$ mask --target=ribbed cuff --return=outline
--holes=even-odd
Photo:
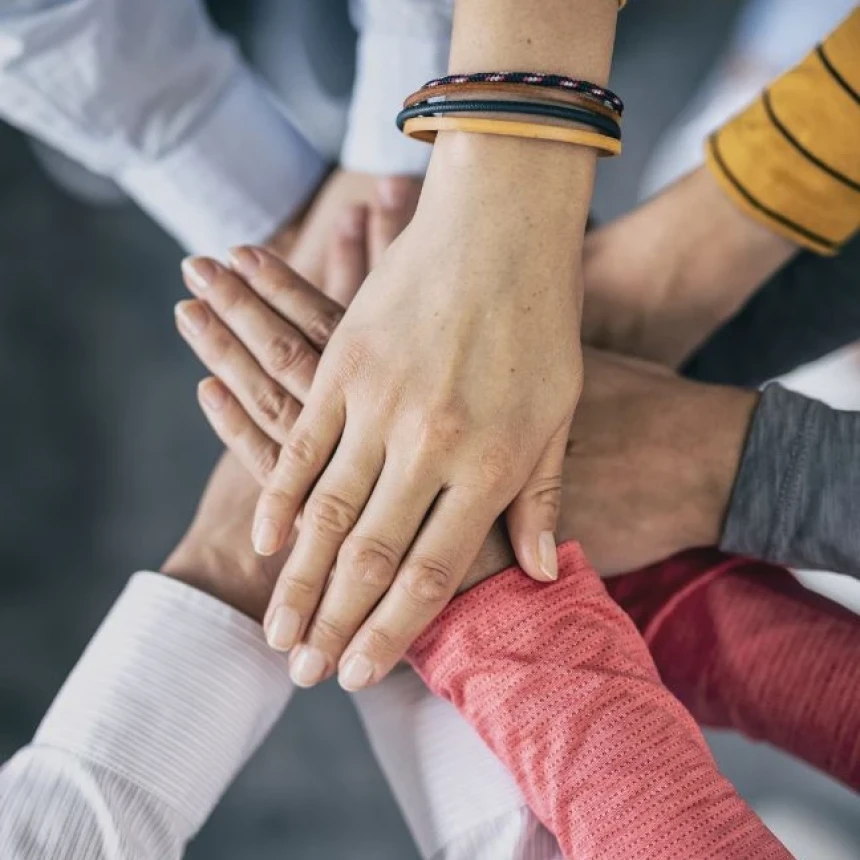
[[[261,628],[251,620],[213,598],[165,576],[141,572],[132,578],[61,690],[39,728],[33,743],[61,749],[121,774],[171,807],[188,822],[192,835],[202,825],[229,784],[279,717],[292,691],[286,659],[267,647]]]
[[[326,164],[268,97],[262,84],[247,70],[242,67],[216,107],[180,146],[154,161],[140,161],[128,165],[115,177],[125,190],[191,253],[219,256],[232,245],[263,242],[300,209],[321,182]]]

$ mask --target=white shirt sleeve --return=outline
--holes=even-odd
[[[282,711],[292,691],[286,658],[267,647],[260,626],[218,601],[165,576],[144,573],[135,575],[101,626],[55,700],[30,745],[15,755],[0,772],[0,856],[5,860],[169,860],[180,858],[189,839],[198,831],[237,772],[256,749]]]
[[[445,74],[449,59],[453,9],[452,0],[351,0],[350,9],[353,22],[359,33],[356,63],[356,76],[346,135],[340,161],[345,168],[381,175],[424,174],[432,150],[427,144],[408,139],[397,130],[395,120],[405,98],[429,80]]]
[[[232,42],[214,28],[198,0],[4,0],[0,14],[0,116],[102,174],[111,176],[176,239],[192,252],[218,254],[231,244],[263,241],[304,203],[319,181],[325,168],[320,158],[269,97],[264,87],[245,66]]]

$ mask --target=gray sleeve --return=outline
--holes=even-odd
[[[754,417],[739,469],[719,547],[726,551],[798,568],[831,570],[860,577],[860,413],[838,411],[772,383],[764,389]]]

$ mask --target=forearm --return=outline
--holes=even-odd
[[[738,731],[756,740],[763,740],[814,765],[854,789],[860,790],[860,668],[856,656],[860,647],[860,621],[855,614],[803,587],[788,571],[759,562],[723,556],[710,550],[691,552],[606,584],[612,596],[629,612],[644,635],[664,682],[682,701],[701,725]]]
[[[704,740],[687,712],[663,686],[630,620],[611,600],[575,544],[560,549],[561,577],[555,586],[536,585],[515,572],[493,578],[454,603],[412,649],[412,661],[432,689],[455,704],[512,772],[531,807],[558,839],[566,857],[626,856],[647,849],[649,856],[670,857],[683,845],[683,857],[784,857],[788,856],[717,771]]]
[[[276,107],[229,40],[213,27],[200,0],[153,0],[142,5],[112,0],[32,0],[29,11],[0,12],[0,35],[6,48],[0,57],[0,115],[21,128],[45,140],[100,173],[111,176],[178,241],[196,252],[221,253],[233,243],[264,240],[308,198],[323,172],[322,160]]]
[[[860,446],[860,413],[842,412],[773,384],[764,390],[754,416],[719,545],[727,551],[793,567],[832,570],[860,577],[860,531],[856,528],[860,515],[860,462],[856,456]]]

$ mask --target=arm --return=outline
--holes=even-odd
[[[700,858],[790,857],[719,773],[696,724],[680,703],[663,687],[646,648],[629,618],[611,599],[575,543],[560,548],[561,575],[557,584],[545,589],[511,572],[495,577],[457,600],[413,647],[409,657],[432,690],[453,702],[513,773],[534,812],[558,838],[565,857],[638,856]]]
[[[228,40],[214,30],[199,0],[153,0],[143,3],[120,0],[19,0],[10,11],[0,12],[0,34],[4,46],[0,59],[0,114],[10,122],[56,146],[98,172],[111,176],[180,243],[193,250],[219,253],[236,241],[264,241],[302,206],[321,178],[323,165],[317,154],[277,108]]]
[[[0,855],[6,860],[113,860],[120,855],[128,860],[178,860],[239,769],[253,753],[283,709],[291,692],[286,663],[267,648],[258,625],[221,602],[164,575],[142,573],[132,578],[56,698],[32,741],[0,769]]]
[[[860,16],[859,9],[795,69],[776,81],[755,103],[720,129],[707,144],[707,164],[630,214],[594,232],[585,243],[585,276],[588,295],[583,323],[585,340],[595,345],[678,366],[745,305],[752,295],[803,247],[821,255],[839,252],[860,226],[860,160],[856,145],[860,128]],[[833,317],[826,317],[827,299],[816,295],[811,303],[814,316],[823,316],[820,328],[833,329]],[[777,298],[774,309],[783,317],[793,310]],[[782,353],[797,355],[797,348],[783,345]],[[800,259],[795,265],[803,271],[811,262]],[[838,260],[821,270],[839,270]]]
[[[794,567],[831,570],[860,577],[860,535],[856,526],[860,512],[860,465],[856,456],[860,446],[860,414],[839,411],[774,384],[765,389],[754,414],[719,544],[723,550]]]
[[[690,710],[701,726],[734,729],[753,739],[765,741],[814,765],[855,790],[860,790],[860,667],[856,658],[860,645],[860,622],[855,614],[803,587],[787,570],[709,550],[687,553],[666,562],[607,583],[611,595],[629,613],[644,636],[664,683]]]

